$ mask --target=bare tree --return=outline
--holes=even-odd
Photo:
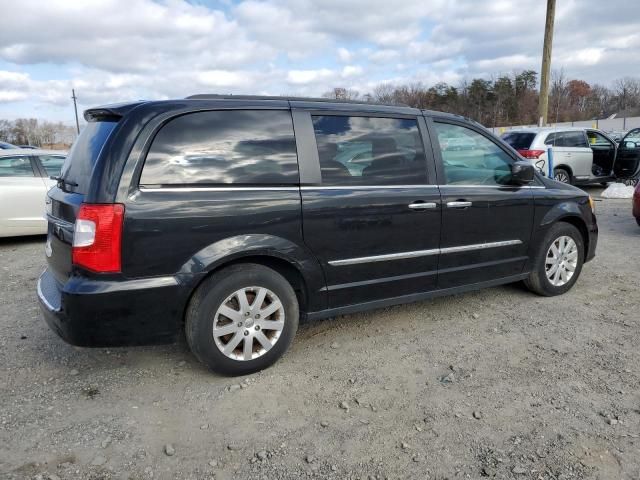
[[[341,87],[334,87],[331,91],[323,93],[323,97],[328,98],[339,100],[353,100],[358,99],[360,93],[354,90]]]
[[[564,113],[565,102],[569,89],[567,79],[564,72],[564,68],[559,70],[554,70],[551,77],[550,100],[550,107],[553,107],[555,111],[555,124],[562,120],[560,117],[561,106]]]
[[[627,77],[626,77],[615,80],[613,88],[618,100],[618,109],[623,112],[630,108],[634,108],[640,106],[640,82],[637,78]]]

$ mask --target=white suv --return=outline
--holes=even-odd
[[[553,147],[553,177],[560,182],[575,184],[602,183],[619,178],[634,178],[639,174],[637,162],[628,163],[631,157],[637,158],[640,147],[635,141],[640,135],[640,129],[633,129],[622,139],[619,145],[607,135],[599,130],[573,127],[547,127],[545,128],[528,128],[509,130],[502,135],[502,139],[514,148],[524,157],[531,160],[534,165],[546,175],[548,173],[547,152],[549,147]]]

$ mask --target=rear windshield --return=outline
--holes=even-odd
[[[91,172],[100,153],[109,136],[117,124],[117,122],[109,121],[102,121],[100,122],[89,122],[84,128],[72,147],[63,165],[61,175],[66,183],[65,188],[73,192],[86,193],[89,185]],[[71,185],[74,183],[78,185]]]
[[[501,138],[516,150],[520,150],[529,149],[534,138],[535,138],[536,133],[512,132],[508,132],[503,134]]]

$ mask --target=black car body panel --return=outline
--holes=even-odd
[[[586,261],[594,257],[598,229],[586,193],[539,176],[529,185],[500,184],[474,185],[447,184],[444,157],[461,153],[445,153],[439,139],[443,128],[466,128],[482,142],[490,142],[498,157],[518,162],[518,153],[479,125],[458,116],[404,107],[278,99],[206,97],[100,107],[86,111],[87,120],[117,122],[98,154],[85,192],[63,183],[52,189],[47,248],[48,267],[39,282],[40,304],[49,325],[68,342],[85,346],[132,345],[174,341],[180,333],[191,296],[204,279],[222,267],[239,262],[263,263],[281,272],[295,287],[304,317],[319,318],[522,280],[531,270],[530,260],[549,226],[558,221],[572,222],[585,234]],[[294,184],[141,184],[145,161],[163,128],[182,116],[200,112],[262,110],[288,112],[293,127],[299,177]],[[318,126],[324,117],[338,117],[335,125],[351,125],[352,130],[392,119],[415,139],[397,148],[395,155],[421,166],[416,182],[408,184],[367,182],[359,161],[382,147],[364,133],[344,152],[347,167],[362,174],[358,184],[323,183],[323,146],[318,144]],[[79,207],[83,204],[124,204],[120,272],[97,273],[72,263],[73,232]],[[241,148],[263,148],[259,142],[248,143]],[[345,135],[344,131],[336,130],[331,135]]]

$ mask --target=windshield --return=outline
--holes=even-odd
[[[508,132],[502,135],[502,139],[515,149],[518,150],[524,150],[529,149],[532,142],[535,137],[535,133],[517,132]]]
[[[104,145],[117,123],[112,121],[102,121],[100,122],[89,122],[84,128],[72,147],[66,159],[62,168],[61,176],[66,183],[65,188],[78,193],[86,193],[89,185],[91,173],[97,159]]]

